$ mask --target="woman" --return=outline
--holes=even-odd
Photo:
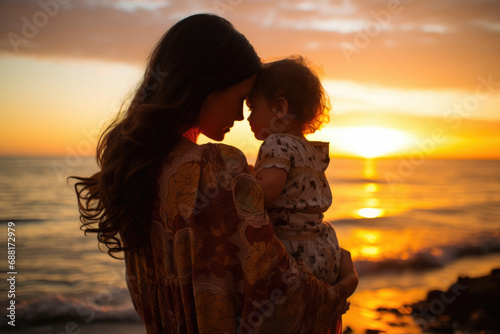
[[[249,174],[245,156],[232,146],[208,144],[197,146],[196,139],[200,132],[215,140],[222,140],[235,121],[243,119],[243,102],[251,90],[261,63],[250,43],[225,20],[214,15],[200,14],[186,18],[174,25],[162,38],[152,53],[143,81],[125,114],[118,117],[105,131],[98,144],[98,162],[101,170],[89,178],[79,177],[75,187],[79,200],[82,228],[86,232],[97,233],[99,242],[105,244],[111,257],[124,251],[127,273],[127,281],[134,305],[145,324],[148,333],[247,333],[257,331],[264,333],[326,332],[339,329],[339,317],[346,307],[346,298],[356,289],[357,277],[348,252],[344,252],[342,260],[346,264],[338,284],[331,286],[316,279],[303,263],[294,261],[287,253],[282,243],[275,238],[272,226],[264,210],[262,193],[254,178]]]

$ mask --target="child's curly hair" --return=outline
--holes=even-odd
[[[258,75],[254,86],[253,91],[257,93],[261,93],[268,101],[275,101],[278,97],[282,97],[287,100],[290,113],[295,116],[295,119],[302,123],[302,130],[303,134],[310,134],[321,128],[321,126],[329,121],[329,112],[331,108],[329,100],[317,75],[304,58],[300,56],[291,56],[286,58],[264,64]]]

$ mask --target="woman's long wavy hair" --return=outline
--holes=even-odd
[[[181,20],[168,30],[153,50],[142,81],[128,107],[116,117],[101,135],[97,148],[97,163],[101,170],[89,177],[71,176],[77,181],[74,186],[78,198],[81,228],[86,233],[97,233],[99,245],[104,244],[110,256],[117,258],[117,254],[125,250],[141,251],[148,241],[149,229],[158,188],[156,182],[162,162],[182,136],[197,136],[200,109],[207,96],[236,84],[256,73],[261,68],[261,62],[254,49],[247,39],[223,18],[210,14],[197,14]]]

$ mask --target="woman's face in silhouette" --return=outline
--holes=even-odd
[[[223,140],[225,135],[231,128],[236,120],[240,121],[244,119],[243,112],[243,104],[246,98],[250,93],[255,82],[256,74],[222,91],[211,93],[206,99],[201,107],[200,116],[200,132],[212,139],[219,141]]]

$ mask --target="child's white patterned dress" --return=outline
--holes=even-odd
[[[332,202],[332,194],[325,173],[329,163],[329,142],[310,142],[303,138],[285,134],[270,134],[260,148],[255,167],[256,172],[272,167],[282,168],[289,173],[283,190],[275,202],[266,208],[273,223],[276,236],[281,239],[290,254],[295,258],[304,262],[317,277],[332,283],[336,281],[340,268],[340,249],[334,228],[327,222],[323,221],[324,213],[330,206]]]

